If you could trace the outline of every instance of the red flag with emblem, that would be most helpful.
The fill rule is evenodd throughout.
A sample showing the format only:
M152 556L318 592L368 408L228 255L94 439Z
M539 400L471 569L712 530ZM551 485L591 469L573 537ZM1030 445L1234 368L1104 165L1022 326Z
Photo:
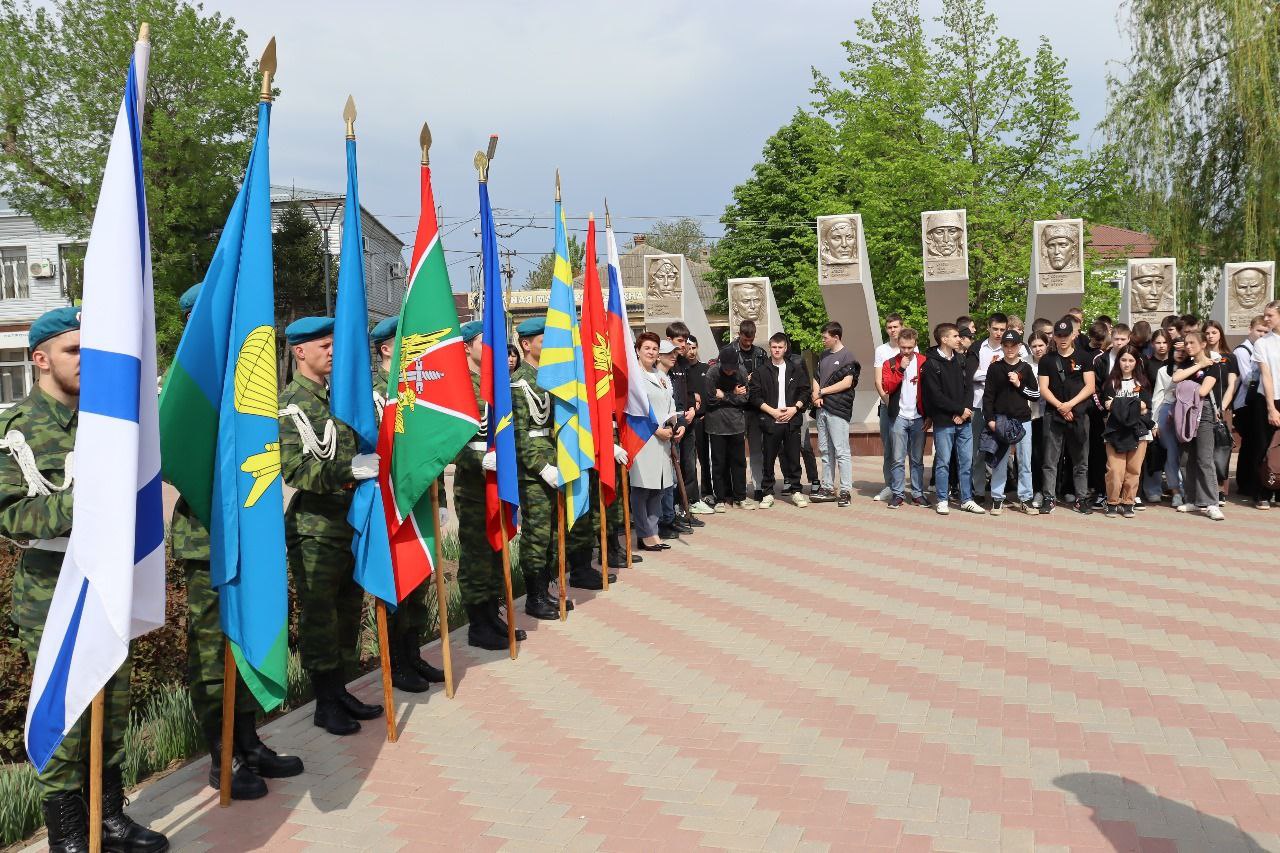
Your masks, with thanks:
M616 486L613 450L614 395L612 389L612 361L606 316L597 265L595 221L593 215L589 218L584 260L584 282L579 325L581 333L588 401L594 437L595 465L607 505L615 500Z

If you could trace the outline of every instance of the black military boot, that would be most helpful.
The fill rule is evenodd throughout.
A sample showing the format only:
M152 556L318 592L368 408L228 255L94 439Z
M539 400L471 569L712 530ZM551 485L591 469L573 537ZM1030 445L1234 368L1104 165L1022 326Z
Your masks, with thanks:
M169 849L168 839L162 834L142 826L124 814L125 800L121 768L117 767L107 767L103 769L102 838L102 849L111 853L163 853Z
M490 619L498 633L504 637L508 637L509 625L501 616L501 602L496 598L487 603ZM518 643L527 640L527 632L517 627L515 631L515 637Z
M430 663L421 656L420 646L414 634L407 634L404 639L405 656L416 671L429 683L444 683L445 679L444 672Z
M280 755L262 742L256 731L256 718L253 711L235 713L234 734L236 749L250 769L259 776L265 778L286 778L296 776L302 773L304 769L303 761L297 756Z
M356 697L347 690L344 677L341 670L332 674L335 687L335 697L350 716L356 720L371 720L382 716L384 712L383 705L365 703Z
M403 691L416 694L425 692L430 689L430 684L417 670L413 665L406 648L405 639L413 642L411 636L406 638L388 638L388 647L392 683L395 688Z
M525 611L527 615L543 620L554 620L559 618L558 608L548 593L549 578L544 574L527 584Z
M568 582L570 586L590 590L603 590L603 579L601 573L592 566L591 550L580 550L569 555L570 568ZM617 578L616 574L611 572L609 576L610 583L615 582Z
M500 634L494 621L489 620L488 605L484 603L466 605L466 610L468 617L468 644L475 647L495 651L506 650L508 646L508 639L505 632Z
M311 680L314 688L316 706L313 718L314 725L323 728L331 734L339 736L351 735L359 731L361 726L348 712L339 700L335 687L338 677L336 672L311 672Z
M262 778L244 760L238 749L233 749L231 783L231 799L236 800L252 800L264 797L268 792L268 787ZM207 739L211 761L211 766L208 781L209 787L220 791L221 779L221 761L222 755L220 737L214 736Z
M627 568L627 563L626 548L616 537L610 536L607 543L607 563L610 568Z
M49 848L52 853L85 853L89 850L88 833L88 822L85 802L79 791L61 793L46 797L42 800L42 809L48 832L48 840Z

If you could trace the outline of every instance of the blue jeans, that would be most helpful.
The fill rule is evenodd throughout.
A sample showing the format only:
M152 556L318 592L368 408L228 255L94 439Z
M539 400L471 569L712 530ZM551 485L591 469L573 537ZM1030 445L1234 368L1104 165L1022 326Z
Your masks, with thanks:
M1019 501L1029 502L1033 494L1031 464L1032 442L1032 424L1030 420L1023 422L1024 436L1017 444L1006 447L1004 452L993 464L991 475L991 496L993 500L1004 500L1008 474L1008 462L1009 452L1016 449L1016 462L1018 470L1017 481L1017 496Z
M1158 440L1166 453L1164 471L1167 484L1172 492L1182 493L1182 482L1180 462L1181 450L1174 429L1172 418L1172 403L1167 403L1158 409L1156 423L1159 430Z
M882 443L883 459L882 471L885 485L891 487L892 481L892 470L895 458L897 454L893 444L893 432L896 426L894 420L890 418L887 404L881 403L879 407L879 431Z
M960 498L962 504L972 499L971 467L972 461L972 429L969 423L955 424L950 422L940 425L936 419L934 425L934 447L935 451L934 472L936 492L939 502L946 502L950 493L949 468L953 453L957 461Z
M822 459L821 477L823 485L831 487L835 491L852 492L852 471L849 432L849 421L830 414L825 408L818 408L817 419L819 449Z
M911 492L914 498L923 498L923 451L925 434L923 418L918 417L910 420L899 417L894 421L891 431L891 448L890 485L893 495L900 498L904 496L905 478L904 465L909 454L910 462Z
M675 496L676 488L673 486L662 488L660 516L660 522L664 525L669 526L674 523L676 515L675 506Z

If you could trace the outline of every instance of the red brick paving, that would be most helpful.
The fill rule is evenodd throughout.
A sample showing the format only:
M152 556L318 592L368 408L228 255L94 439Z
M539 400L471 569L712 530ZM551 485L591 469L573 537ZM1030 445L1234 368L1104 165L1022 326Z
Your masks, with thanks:
M400 696L401 740L387 745L377 722L352 738L334 739L312 726L308 707L265 727L270 743L306 758L308 773L272 783L269 798L220 810L201 760L139 792L130 811L171 834L175 849L602 850L1114 851L1280 851L1280 577L1263 555L1274 552L1276 515L1232 504L1224 524L1155 507L1130 520L1072 515L982 517L904 507L894 512L863 495L847 510L827 504L715 515L704 529L633 569L608 594L583 595L567 623L534 623L518 661L466 647L464 630L452 638L460 678L456 698ZM859 458L854 473L869 484L879 462ZM367 698L379 692L373 676L354 688ZM1259 555L1248 569L1232 565L1236 554Z

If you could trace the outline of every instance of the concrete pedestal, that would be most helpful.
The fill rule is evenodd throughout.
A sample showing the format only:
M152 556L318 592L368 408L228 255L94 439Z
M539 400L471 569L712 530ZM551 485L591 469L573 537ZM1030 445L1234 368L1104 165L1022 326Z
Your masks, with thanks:
M852 424L867 423L877 419L876 408L878 401L873 378L874 350L883 340L860 215L856 213L818 217L818 267L820 288L828 315L843 327L843 344L852 350L861 367L860 381L856 388Z

